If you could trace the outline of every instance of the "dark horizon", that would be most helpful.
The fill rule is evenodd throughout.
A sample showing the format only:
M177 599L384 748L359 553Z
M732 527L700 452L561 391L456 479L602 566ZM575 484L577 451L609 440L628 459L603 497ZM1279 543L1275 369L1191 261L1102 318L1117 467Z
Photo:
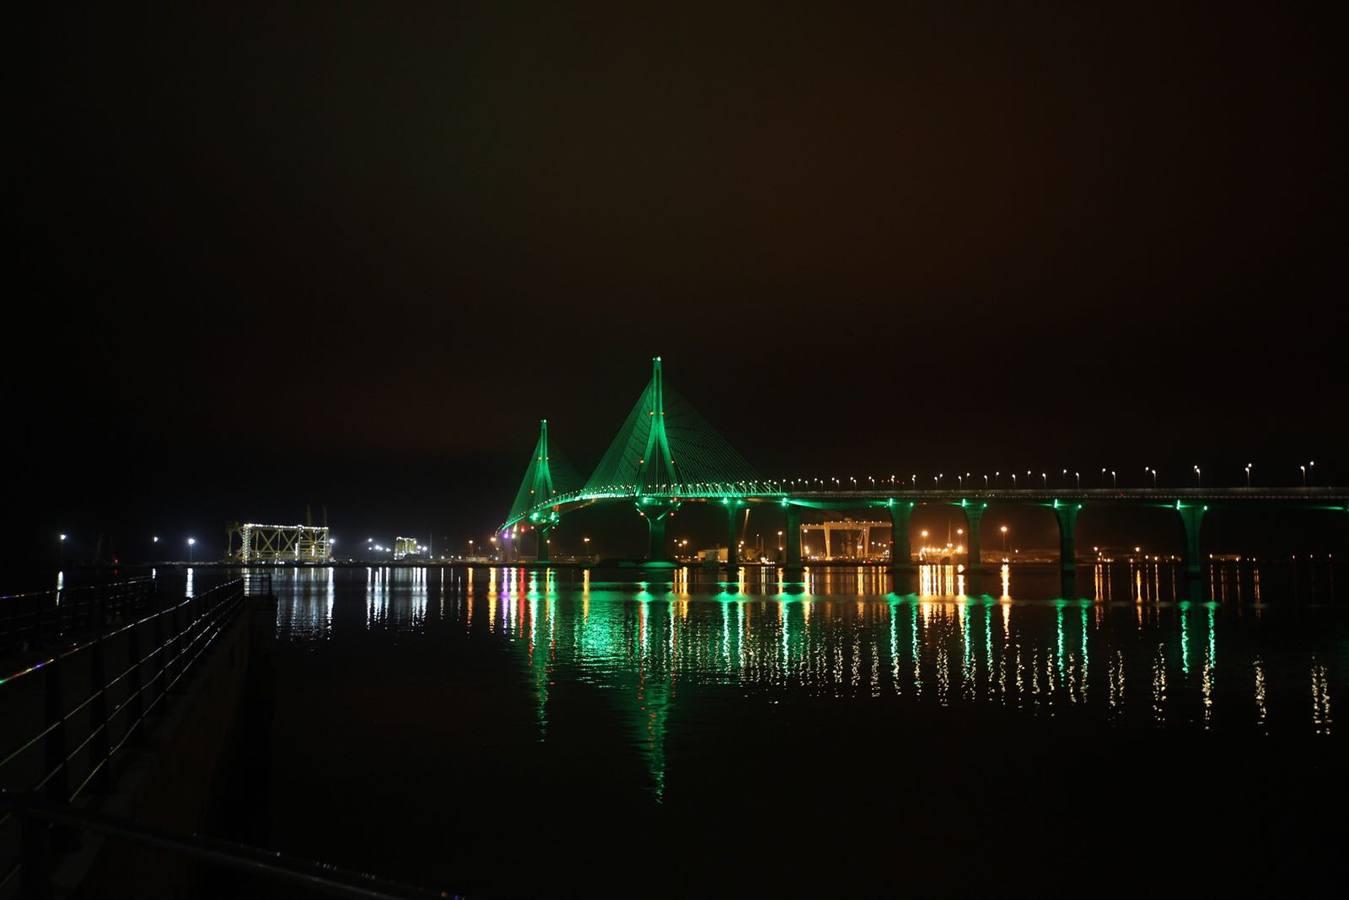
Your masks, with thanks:
M11 249L19 283L4 371L11 428L5 557L19 566L46 558L62 529L129 559L151 531L221 543L226 521L328 519L336 530L482 536L503 518L543 417L577 469L593 466L645 382L650 355L663 355L669 381L766 476L1079 469L1086 480L1108 465L1135 484L1148 464L1177 486L1198 463L1215 483L1240 484L1247 461L1261 482L1297 483L1297 465L1315 459L1318 483L1345 482L1343 257L1344 125L1337 23L1310 9L1008 9L992 4L957 10L668 13L456 8L395 17L382 8L37 11L15 29L23 44L10 63L19 137L10 179Z

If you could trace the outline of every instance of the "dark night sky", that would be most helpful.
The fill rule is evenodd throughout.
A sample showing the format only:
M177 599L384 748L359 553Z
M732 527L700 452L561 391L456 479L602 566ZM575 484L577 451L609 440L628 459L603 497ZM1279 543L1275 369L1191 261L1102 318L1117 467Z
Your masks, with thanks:
M424 10L354 2L267 6L171 4L52 10L11 26L7 202L11 250L4 375L8 419L7 554L31 556L62 528L132 558L149 530L221 541L226 519L296 519L325 505L338 532L485 534L508 507L541 416L581 469L593 465L647 378L649 356L663 354L668 378L766 474L1119 467L1132 478L1151 462L1177 483L1195 462L1235 482L1242 462L1287 481L1311 457L1324 481L1346 470L1345 343L1343 24L1283 5L1130 5L1089 13L1079 4L944 3L887 12L722 4L709 8L486 3Z

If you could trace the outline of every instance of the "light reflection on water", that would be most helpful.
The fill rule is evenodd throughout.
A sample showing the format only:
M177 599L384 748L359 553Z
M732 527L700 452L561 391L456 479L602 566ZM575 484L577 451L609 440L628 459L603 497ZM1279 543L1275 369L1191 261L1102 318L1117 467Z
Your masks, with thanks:
M425 637L442 642L449 653L458 641L485 642L511 661L533 702L538 741L548 741L550 724L569 715L559 683L603 690L644 756L657 798L666 782L666 745L672 722L695 723L703 703L725 708L736 703L869 703L933 707L976 717L996 710L1032 721L1071 717L1113 729L1227 730L1271 734L1332 734L1349 669L1344 653L1347 615L1332 605L1277 607L1250 590L1251 574L1221 578L1227 600L1170 602L1171 571L1147 567L1092 572L1097 595L1116 600L1017 599L1017 576L1005 566L988 580L998 595L960 596L965 576L948 565L920 571L917 594L890 594L888 576L881 569L817 570L790 593L777 572L739 571L728 583L682 568L663 582L605 583L597 573L516 568L299 570L278 583L277 634L282 641L319 643L340 639L353 622L334 607L360 602L360 631Z

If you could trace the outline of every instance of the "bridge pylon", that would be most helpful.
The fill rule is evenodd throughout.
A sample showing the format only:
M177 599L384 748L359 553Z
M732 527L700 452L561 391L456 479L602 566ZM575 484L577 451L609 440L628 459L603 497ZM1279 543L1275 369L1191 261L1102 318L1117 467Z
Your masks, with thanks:
M733 498L743 505L743 495L757 490L761 480L752 467L682 398L664 385L661 357L652 357L651 378L580 493L583 499L623 499L632 501L650 528L652 558L664 558L664 521L689 499L710 500Z
M639 495L657 485L666 486L679 485L682 481L677 464L674 458L666 428L666 417L661 359L658 355L652 359L652 377L646 393L650 408L648 412L650 423L642 456L639 460L637 490Z
M666 558L666 521L680 506L679 502L666 496L652 496L652 494L668 495L672 488L677 490L682 481L671 448L667 431L661 358L657 356L652 358L652 377L644 396L648 406L647 414L649 421L645 443L638 462L635 507L648 524L649 536L647 559L660 560Z
M556 458L550 445L547 419L540 420L538 437L507 522L526 521L536 529L538 540L538 559L546 562L549 558L549 535L561 519L558 506L550 506L549 501L579 481L564 462Z

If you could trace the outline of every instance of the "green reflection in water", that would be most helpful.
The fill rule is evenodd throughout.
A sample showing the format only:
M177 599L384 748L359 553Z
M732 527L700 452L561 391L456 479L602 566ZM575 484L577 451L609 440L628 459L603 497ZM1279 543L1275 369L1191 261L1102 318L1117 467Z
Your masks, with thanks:
M765 594L718 592L690 597L686 585L645 584L641 589L559 587L551 570L540 577L504 570L489 581L487 593L465 592L452 607L469 634L491 633L514 639L510 646L523 651L540 741L548 741L556 723L559 679L594 687L617 712L648 772L654 797L666 797L671 718L682 697L688 716L715 691L733 687L735 703L763 694L776 703L787 696L869 702L883 698L947 705L993 702L1047 717L1097 703L1112 726L1213 725L1225 694L1241 693L1238 703L1227 702L1223 726L1245 714L1251 727L1267 728L1270 699L1265 668L1253 652L1254 665L1241 663L1242 640L1229 649L1227 687L1217 680L1219 604L1205 604L1207 615L1201 684L1168 683L1168 648L1179 639L1181 672L1190 674L1189 603L1177 604L1177 618L1135 616L1132 605L1112 624L1110 608L1090 601L999 602L1001 625L994 625L991 598L982 599L891 594L855 596L788 594L767 583ZM1323 665L1312 672L1313 707L1328 728L1335 673ZM1093 701L1090 682L1092 653L1105 653L1105 687ZM1127 678L1138 680L1137 697L1145 699L1150 678L1152 704L1124 705ZM1072 645L1067 638L1066 607L1078 607ZM1251 642L1239 619L1223 627ZM373 604L386 587L373 583L366 589ZM1001 627L1002 639L994 648L993 628ZM938 690L923 693L935 674Z

